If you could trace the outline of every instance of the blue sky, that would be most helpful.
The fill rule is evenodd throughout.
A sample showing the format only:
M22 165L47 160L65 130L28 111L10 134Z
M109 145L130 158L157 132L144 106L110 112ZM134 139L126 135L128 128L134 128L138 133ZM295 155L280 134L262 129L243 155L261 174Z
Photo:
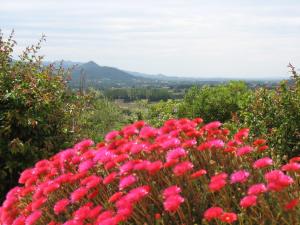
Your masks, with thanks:
M148 73L186 76L209 77L240 77L244 78L269 77L289 77L287 66L289 62L293 63L296 67L300 67L300 0L294 0L155 0L51 0L0 0L0 27L6 36L10 33L11 29L15 29L15 37L18 43L17 52L29 44L36 43L43 33L48 37L40 53L45 55L47 60L56 60L63 59L83 62L92 60L101 65L113 66L128 70Z

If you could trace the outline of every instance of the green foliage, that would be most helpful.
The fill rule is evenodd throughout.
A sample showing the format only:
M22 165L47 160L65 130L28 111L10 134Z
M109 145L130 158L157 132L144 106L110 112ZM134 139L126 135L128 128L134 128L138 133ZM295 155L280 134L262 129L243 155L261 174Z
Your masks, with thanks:
M300 154L300 79L299 75L295 71L293 66L292 69L293 77L291 81L283 81L277 89L273 90L269 90L265 88L258 89L245 101L239 114L241 121L241 126L246 126L252 129L255 135L265 137L268 139L269 143L276 151L281 156L286 155L290 157Z
M110 99L122 99L127 102L129 101L133 101L137 100L146 99L150 101L153 101L166 100L172 97L172 96L168 89L164 88L112 88L104 91L104 95Z
M157 127L162 126L166 120L176 118L178 118L178 110L181 104L181 100L170 100L166 101L161 101L157 103L149 105L148 106L148 110L145 118L150 125Z
M78 133L78 139L86 138L90 138L96 141L101 141L107 132L113 129L117 129L127 123L127 118L120 108L115 104L107 100L99 91L95 90L89 90L84 99L84 105L81 109L81 111L76 118L76 127L78 130L74 133Z
M41 64L42 57L35 55L40 47L41 41L35 46L28 47L19 57L17 61L12 61L15 42L12 34L6 41L1 33L0 36L0 137L0 201L4 192L17 183L18 173L25 168L33 165L33 163L42 158L48 157L56 152L61 148L68 146L73 137L72 128L72 119L74 116L76 108L77 96L68 90L66 83L67 72L61 69L55 69L51 66L45 67Z
M178 113L179 117L183 117L194 118L199 117L203 118L206 122L214 121L218 120L224 122L231 119L234 113L238 111L240 107L240 103L249 95L250 91L247 86L244 82L229 82L231 83L210 87L212 86L205 86L201 88L197 87L194 87L188 90L180 107Z

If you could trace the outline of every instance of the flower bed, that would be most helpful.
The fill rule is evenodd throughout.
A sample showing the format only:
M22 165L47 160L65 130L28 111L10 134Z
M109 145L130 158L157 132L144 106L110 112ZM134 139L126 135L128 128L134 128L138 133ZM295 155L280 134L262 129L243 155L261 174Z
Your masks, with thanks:
M22 173L19 180L20 186L14 188L8 193L0 211L0 224L18 225L49 224L53 225L90 224L112 225L117 224L217 224L225 223L244 224L300 224L299 194L300 190L299 185L300 157L291 159L288 164L281 166L270 158L270 151L264 139L258 139L253 142L248 141L249 129L243 129L233 135L218 122L204 124L201 118L193 120L184 119L167 121L160 129L153 128L140 121L125 127L119 131L113 131L107 134L104 142L95 145L91 140L84 140L73 147L60 152L48 160L43 160L36 163L34 167L26 170Z

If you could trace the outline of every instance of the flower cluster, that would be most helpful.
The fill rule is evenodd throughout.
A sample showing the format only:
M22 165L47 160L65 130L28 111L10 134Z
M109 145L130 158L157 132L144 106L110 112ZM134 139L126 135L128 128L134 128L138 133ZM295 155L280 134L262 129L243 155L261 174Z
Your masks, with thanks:
M278 162L268 157L270 151L264 139L249 140L249 129L243 129L232 135L228 129L223 128L219 121L204 124L201 117L193 120L183 119L167 121L161 128L153 128L141 121L125 126L122 130L109 132L105 137L105 141L96 144L90 140L84 140L73 147L60 152L49 159L37 162L34 167L23 171L19 179L20 186L10 189L0 210L0 225L64 225L99 224L103 225L126 224L196 224L221 222L225 223L258 224L300 224L299 188L300 157L293 158L286 165L280 166Z

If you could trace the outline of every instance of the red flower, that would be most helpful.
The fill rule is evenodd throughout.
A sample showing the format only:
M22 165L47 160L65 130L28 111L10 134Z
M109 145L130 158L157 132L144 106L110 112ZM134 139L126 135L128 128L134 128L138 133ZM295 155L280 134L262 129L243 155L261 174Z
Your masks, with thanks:
M294 199L292 200L286 204L284 208L286 209L284 210L290 211L288 210L293 210L298 204L300 200L298 199Z
M204 218L209 221L213 219L217 219L220 218L221 214L222 216L223 210L223 209L219 207L212 207L208 209L204 212Z
M253 148L250 146L246 146L242 147L237 150L237 154L238 156L242 156L249 153L253 151Z
M285 165L283 165L281 169L284 171L296 171L300 170L300 163L292 162L294 163L289 163Z
M115 179L117 175L117 173L115 172L113 172L111 173L103 179L103 184L107 185L108 184L115 180Z
M220 216L220 220L223 222L230 223L232 223L237 220L237 215L234 213L224 212L226 213L224 213Z
M42 213L39 209L38 211L35 211L26 218L25 223L27 225L32 225L36 223L42 215Z
M167 198L173 195L177 195L181 192L181 188L175 185L173 186L171 186L167 188L163 191L163 197L166 198Z
M75 190L75 191L71 193L71 202L74 202L72 203L79 201L87 194L88 190L88 189L84 187L81 187Z
M184 198L183 198L179 195L174 195L170 196L165 200L163 204L166 211L173 212L177 211L178 207L179 209L180 204L184 202Z
M262 183L257 184L253 185L248 189L248 190L247 194L250 195L256 195L266 192L267 190L266 186Z
M133 175L129 175L127 176L122 178L119 183L119 190L123 190L125 188L133 184L137 181L137 178Z
M123 192L118 192L114 194L109 198L108 202L111 203L115 202L117 200L122 196L123 196Z
M257 160L253 163L253 168L257 169L260 168L266 167L272 165L273 163L272 159L268 157L264 157L266 158L262 158Z
M152 175L159 171L163 166L163 164L159 159L158 161L152 162L148 164L146 168L149 173L150 174Z
M191 180L192 179L195 179L204 175L207 174L207 171L203 169L201 169L197 171L190 175Z
M58 200L60 201L56 202L53 209L55 214L57 215L66 210L66 208L69 204L71 202L67 199L61 199L63 200Z
M255 206L257 203L257 196L253 195L248 195L250 196L245 196L240 202L240 206L244 208L247 208L251 206Z
M174 167L173 171L176 176L180 176L184 175L187 172L193 169L193 167L194 167L192 163L188 161L184 162L178 164Z

